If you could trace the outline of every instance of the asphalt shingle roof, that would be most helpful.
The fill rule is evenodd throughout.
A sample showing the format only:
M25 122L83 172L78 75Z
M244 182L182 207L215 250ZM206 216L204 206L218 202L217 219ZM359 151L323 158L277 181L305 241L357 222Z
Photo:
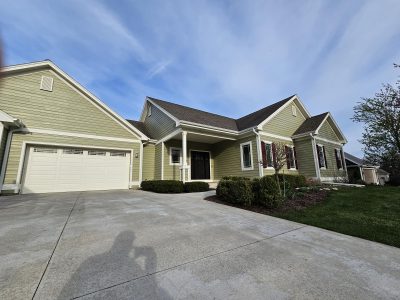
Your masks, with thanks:
M229 117L211 113L200 110L177 104L154 98L147 97L152 101L164 109L179 120L187 121L205 125L238 131L257 126L293 97L291 96L287 98L238 119L234 119Z
M293 135L295 135L310 132L314 132L320 125L328 113L329 112L325 112L325 113L311 117L305 120L295 132Z
M144 125L144 123L139 121L131 120L127 119L128 122L141 132L147 136L147 137L152 138L150 134Z
M345 159L347 159L355 163L360 166L365 164L365 161L364 160L350 154L346 152L344 152Z

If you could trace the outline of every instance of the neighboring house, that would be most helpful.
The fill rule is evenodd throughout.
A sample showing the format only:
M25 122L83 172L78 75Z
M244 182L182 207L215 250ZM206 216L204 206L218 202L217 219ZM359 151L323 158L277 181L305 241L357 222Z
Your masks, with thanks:
M389 181L389 173L381 169L377 166L368 163L362 159L345 152L345 156L347 169L350 182L357 182L359 179L367 184L385 185L384 184Z
M272 164L274 143L281 142L286 143L287 163L282 171L286 174L301 174L318 181L346 180L347 176L342 147L347 141L329 112L312 117L298 97L294 95L238 119L222 116L149 97L145 101L140 121L126 121L51 62L45 61L8 67L4 69L0 90L0 134L1 140L0 155L2 192L18 192L22 193L111 189L119 189L139 186L142 180L163 179L173 179L185 181L217 181L225 176L244 176L253 178L275 173Z

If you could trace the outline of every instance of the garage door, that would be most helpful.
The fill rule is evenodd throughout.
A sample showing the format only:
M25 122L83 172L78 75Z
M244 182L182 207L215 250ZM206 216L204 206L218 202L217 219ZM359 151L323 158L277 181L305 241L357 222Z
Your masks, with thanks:
M28 153L23 186L22 193L39 193L56 192L79 191L118 189L127 189L129 186L129 173L130 157L129 152L93 149L67 148L60 148L42 147L29 147Z

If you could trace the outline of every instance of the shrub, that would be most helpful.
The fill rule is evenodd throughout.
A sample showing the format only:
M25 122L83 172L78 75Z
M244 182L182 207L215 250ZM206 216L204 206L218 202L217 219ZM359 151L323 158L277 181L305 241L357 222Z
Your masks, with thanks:
M276 180L273 176L265 176L260 179L253 181L253 189L259 191L255 191L256 195L255 198L258 204L264 206L268 208L274 208L279 206L283 202L283 198L280 196L278 184Z
M184 185L181 181L173 180L152 180L148 181L143 181L141 184L141 188L146 191L150 191L158 193L182 193L184 190Z
M232 180L236 181L241 180L249 180L251 179L247 177L233 176L225 176L221 178L223 179L221 180Z
M307 181L304 175L289 175L279 174L279 180L283 188L283 183L285 180L286 189L294 189L299 187L303 187L307 186Z
M209 184L206 182L186 182L184 185L184 191L188 193L193 192L199 192L208 191L209 189Z
M393 186L400 186L400 175L390 175L390 178L388 183Z
M230 180L225 179L221 179L218 184L217 189L217 196L221 197L225 201L234 204L249 206L251 205L254 198L252 188L252 182L247 179L234 179L236 180L228 179Z

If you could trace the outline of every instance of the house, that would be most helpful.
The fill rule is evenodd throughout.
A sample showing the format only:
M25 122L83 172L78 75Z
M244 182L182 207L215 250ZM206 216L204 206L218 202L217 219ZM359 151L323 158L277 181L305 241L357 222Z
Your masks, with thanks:
M298 96L294 95L237 119L211 113L150 97L145 99L140 121L125 120L50 61L42 61L4 68L0 89L0 135L1 139L0 156L1 169L0 180L2 192L29 193L131 188L139 186L142 180L165 179L215 182L225 176L244 176L252 178L273 174L274 145L279 141L285 144L287 163L283 170L287 174L300 174L318 181L346 180L347 175L343 151L346 138L329 112L312 117Z
M389 181L389 173L382 169L378 166L370 164L364 160L345 152L345 157L348 174L350 182L362 181L368 184L383 185Z

